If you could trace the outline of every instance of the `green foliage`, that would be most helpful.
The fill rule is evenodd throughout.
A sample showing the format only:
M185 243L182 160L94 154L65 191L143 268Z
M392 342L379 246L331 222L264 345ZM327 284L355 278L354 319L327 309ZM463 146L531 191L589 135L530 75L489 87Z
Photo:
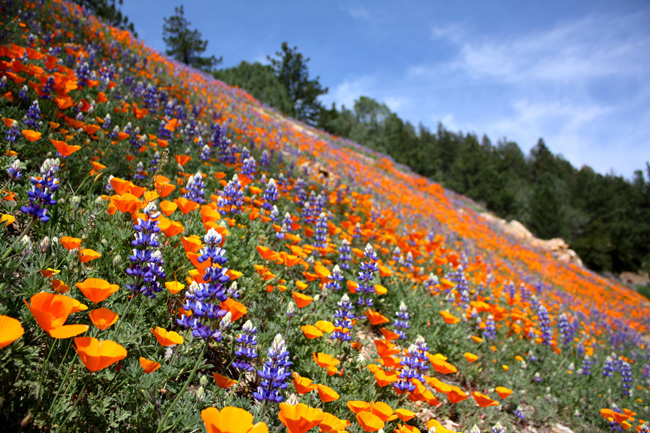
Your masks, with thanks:
M202 35L197 29L191 30L190 27L191 23L185 18L183 6L175 7L175 14L170 17L164 19L163 32L163 39L167 47L165 53L178 61L194 68L210 72L212 68L222 62L222 57L217 58L213 55L209 57L201 56L207 49L208 40L202 40Z
M108 24L117 28L130 31L137 39L138 35L133 24L126 15L123 15L120 8L123 3L123 0L72 0L76 3L90 11L93 14L99 18L103 19Z
M310 59L304 57L302 53L299 53L297 47L290 48L286 41L281 44L281 51L275 53L275 57L267 56L273 70L278 79L286 91L292 105L290 112L288 114L306 123L314 125L318 122L322 106L318 100L318 96L328 93L328 88L323 88L319 81L318 75L315 79L310 79L307 64Z
M214 71L213 74L217 79L221 80L230 85L240 87L260 101L285 113L292 113L293 105L285 88L279 80L271 66L262 64L258 62L250 63L243 61L238 66Z

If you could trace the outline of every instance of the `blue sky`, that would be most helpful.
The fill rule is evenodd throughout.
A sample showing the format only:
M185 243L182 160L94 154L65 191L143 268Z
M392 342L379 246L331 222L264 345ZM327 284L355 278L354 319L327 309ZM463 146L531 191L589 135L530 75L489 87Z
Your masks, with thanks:
M209 42L208 53L224 57L223 67L234 66L243 60L266 62L266 56L277 52L284 40L308 57L310 74L317 77L330 91L321 101L350 107L361 94L384 102L403 119L435 129L440 121L450 130L485 134L495 143L501 138L516 141L526 154L541 136L553 153L560 153L575 166L589 165L599 172L620 174L630 179L635 169L643 169L650 158L650 3L643 1L558 0L481 2L477 1L288 1L277 2L202 0L126 0L123 7L144 42L163 53L162 19L173 14L174 7L184 3L185 15Z

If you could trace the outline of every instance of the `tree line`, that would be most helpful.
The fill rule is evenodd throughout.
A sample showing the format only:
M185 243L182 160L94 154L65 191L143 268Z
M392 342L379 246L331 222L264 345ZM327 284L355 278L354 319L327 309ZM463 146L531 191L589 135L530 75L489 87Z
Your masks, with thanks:
M645 171L637 170L631 180L612 174L601 174L586 166L576 168L560 155L554 155L541 138L528 154L524 154L517 143L503 138L494 143L485 135L479 138L476 134L450 131L439 122L435 131L421 124L416 127L390 110L385 104L364 96L355 101L352 108L325 107L318 98L329 90L321 85L319 77L311 78L307 65L310 60L285 41L275 56L267 56L268 64L242 62L236 67L216 69L222 58L203 56L208 44L197 30L192 30L181 5L172 16L164 20L163 33L168 55L181 62L213 74L216 78L245 90L257 99L289 116L389 155L396 161L458 193L462 194L481 204L501 218L519 220L538 237L545 239L561 237L574 249L589 268L601 272L643 271L650 272L650 164L646 163ZM109 21L124 28L133 25L115 9L115 0L76 0L86 4L108 5Z

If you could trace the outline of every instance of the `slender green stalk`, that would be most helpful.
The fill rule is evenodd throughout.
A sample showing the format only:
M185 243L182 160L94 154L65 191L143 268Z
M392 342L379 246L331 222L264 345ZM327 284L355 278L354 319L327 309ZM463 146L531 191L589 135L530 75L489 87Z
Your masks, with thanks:
M156 433L162 432L166 422L172 411L175 406L187 389L194 378L199 365L203 361L203 357L207 349L209 340L206 340L200 355L198 357L193 369L190 374L190 375L169 408L166 412L157 429Z
M16 245L23 237L28 231L34 223L37 217L33 217L31 221L28 224L20 235L18 235L12 244L7 250L3 256L0 260L0 261L4 261L9 255L13 250Z

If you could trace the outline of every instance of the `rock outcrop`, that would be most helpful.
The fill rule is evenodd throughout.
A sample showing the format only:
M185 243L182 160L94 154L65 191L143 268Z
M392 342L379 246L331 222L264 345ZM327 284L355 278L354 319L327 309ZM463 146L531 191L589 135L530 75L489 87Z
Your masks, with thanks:
M531 247L548 251L554 257L558 260L584 267L580 258L574 250L570 249L568 244L562 238L554 238L549 240L545 240L537 238L521 223L517 220L513 220L509 222L503 219L499 218L488 212L478 214L484 219L500 227L503 232L518 239L523 243L528 243Z

